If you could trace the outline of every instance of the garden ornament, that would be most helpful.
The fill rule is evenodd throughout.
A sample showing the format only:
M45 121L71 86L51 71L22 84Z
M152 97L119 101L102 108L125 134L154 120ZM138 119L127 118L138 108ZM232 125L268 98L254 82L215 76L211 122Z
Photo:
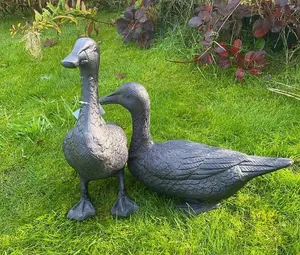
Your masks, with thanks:
M127 141L126 136L121 127L113 124L106 123L101 116L101 110L98 101L98 79L100 52L97 43L89 38L80 38L76 42L72 51L61 63L65 68L74 68L79 67L81 75L82 87L82 98L80 112L75 126L65 137L63 143L63 149L66 159L70 166L74 168L80 176L81 188L81 199L68 213L67 217L76 220L83 220L90 216L95 215L96 211L90 200L88 192L88 185L89 181L104 179L110 177L117 177L119 180L119 192L118 197L112 208L111 213L116 216L126 217L137 210L138 206L126 196L124 182L124 168L128 158Z
M250 156L239 152L206 145L183 140L174 140L163 143L154 142L150 134L150 101L149 96L145 88L141 85L137 83L126 83L120 87L113 93L100 99L100 104L119 104L126 108L131 114L132 118L133 133L130 146L128 164L130 172L152 190L166 195L183 198L183 203L177 206L187 214L197 214L208 211L217 207L220 201L233 195L249 181L255 177L269 173L278 169L287 167L293 164L293 160L286 158L273 158L254 156Z

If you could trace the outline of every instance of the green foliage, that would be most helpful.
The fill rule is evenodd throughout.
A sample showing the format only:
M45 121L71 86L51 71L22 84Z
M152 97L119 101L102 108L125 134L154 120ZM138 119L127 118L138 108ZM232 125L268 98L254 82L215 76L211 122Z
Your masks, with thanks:
M74 254L138 254L252 255L298 254L300 250L300 198L299 194L300 180L299 156L300 146L300 104L297 100L270 92L266 88L278 82L300 89L300 75L299 60L292 69L284 70L281 59L275 59L279 69L267 69L271 76L269 80L250 76L243 85L234 82L231 70L220 70L210 66L196 68L192 65L177 65L164 60L181 46L175 42L177 35L158 42L146 52L131 45L124 45L121 40L116 40L115 28L99 24L104 36L101 41L100 96L114 91L123 82L136 81L146 86L151 98L151 132L155 140L184 139L258 155L290 157L296 161L296 167L276 172L253 180L235 196L224 202L219 209L189 219L175 209L176 200L161 197L147 189L126 171L126 182L128 193L140 205L140 211L127 219L112 218L109 212L117 196L119 182L113 179L91 182L90 189L92 200L97 209L97 216L84 222L76 222L66 219L66 213L80 198L79 178L75 172L65 161L61 147L63 137L74 126L75 120L71 113L79 107L81 89L79 70L65 70L59 63L70 51L77 37L75 27L69 24L65 26L61 42L56 47L44 49L44 57L38 62L31 59L17 41L10 38L8 30L11 24L21 22L10 18L0 20L0 35L1 63L7 63L6 67L0 68L0 219L0 254L53 254L57 255ZM105 120L119 123L125 130L129 141L131 133L131 115L120 106L106 106ZM126 78L122 80L115 78L116 73L126 73ZM115 15L100 13L106 21ZM45 36L51 35L52 31L45 31ZM182 37L179 30L178 41Z
M85 28L85 35L90 36L94 31L97 35L99 31L97 23L95 18L97 14L97 9L87 9L83 1L79 0L70 7L64 0L59 0L57 7L48 2L46 8L42 8L41 12L34 10L34 19L32 23L28 22L24 24L12 25L11 32L12 37L21 31L24 35L23 39L25 42L25 47L31 55L35 58L40 58L42 54L41 45L40 34L45 30L54 29L58 35L62 33L61 26L66 23L78 24L78 20L81 19L88 21L88 23Z

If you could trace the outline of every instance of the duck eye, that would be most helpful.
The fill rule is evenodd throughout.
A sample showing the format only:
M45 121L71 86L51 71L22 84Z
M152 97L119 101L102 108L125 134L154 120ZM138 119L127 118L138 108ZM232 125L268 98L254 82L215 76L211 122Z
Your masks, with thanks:
M127 99L131 97L127 94L124 94L124 98L128 98Z

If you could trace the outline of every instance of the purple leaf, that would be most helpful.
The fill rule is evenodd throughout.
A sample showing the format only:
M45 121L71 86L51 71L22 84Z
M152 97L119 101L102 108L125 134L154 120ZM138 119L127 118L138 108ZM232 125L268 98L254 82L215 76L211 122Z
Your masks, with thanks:
M203 52L201 53L197 56L194 58L198 60L199 64L204 65L212 64L213 63L213 59L211 53L208 52L204 53Z
M229 58L229 53L226 47L226 44L225 43L221 43L217 45L214 50L220 57Z
M271 15L267 17L263 19L264 18L261 18L255 21L253 25L252 29L254 36L258 38L262 37L270 30L273 25L275 20L273 16L272 17Z
M229 57L224 57L220 56L218 60L219 65L221 68L226 69L230 66L230 62Z
M240 81L244 81L246 70L245 70L241 68L237 70L235 74L237 80Z
M160 1L156 0L144 0L144 6L147 7L152 3L152 4L156 4Z
M205 11L201 11L198 16L199 16L202 21L207 22L211 20L212 19L211 12L209 11L203 10Z
M237 80L242 81L244 81L244 77L245 77L246 70L242 69L238 69L235 74Z
M117 26L117 30L119 34L123 35L123 36L128 34L130 30L129 27L129 21L125 20L127 19L121 18L116 21Z
M266 57L266 52L264 51L256 51L252 56L253 66L256 68L260 68L264 67L265 63L266 65L266 60L265 55Z
M208 47L210 47L211 43L212 42L208 41L203 40L199 43L201 43L201 45Z
M134 8L133 7L129 7L127 8L126 9L124 15L125 19L130 20L132 20L134 16Z
M199 17L194 17L190 19L188 23L189 26L195 28L196 28L203 24L203 22L201 18Z
M136 40L137 40L142 32L142 28L143 27L139 26L135 28L132 34L132 38Z
M226 16L230 15L235 8L239 5L240 5L241 1L242 0L229 0L225 8L225 13L224 11L223 15Z
M144 31L153 32L154 32L154 25L153 21L147 20L147 21L141 24L141 28L142 27Z
M147 19L146 9L143 7L142 7L136 11L135 14L135 19L139 21L141 23L142 23L146 22L148 18Z

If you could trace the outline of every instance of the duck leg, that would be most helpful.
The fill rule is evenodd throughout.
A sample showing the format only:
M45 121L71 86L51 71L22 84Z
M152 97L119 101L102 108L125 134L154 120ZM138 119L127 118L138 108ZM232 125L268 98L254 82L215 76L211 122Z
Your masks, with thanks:
M219 202L215 201L209 201L211 202L195 200L189 199L185 199L182 203L176 207L181 210L188 216L193 215L197 215L217 208L220 206Z
M93 216L96 214L96 210L94 206L92 204L89 197L88 190L88 181L82 178L80 178L81 188L81 198L79 202L71 209L69 211L67 215L67 218L73 219L75 220L82 221L89 217Z
M124 169L123 169L117 174L117 178L119 179L119 190L118 197L111 210L111 214L115 216L123 217L127 217L139 209L138 205L128 197L125 191L124 176Z

